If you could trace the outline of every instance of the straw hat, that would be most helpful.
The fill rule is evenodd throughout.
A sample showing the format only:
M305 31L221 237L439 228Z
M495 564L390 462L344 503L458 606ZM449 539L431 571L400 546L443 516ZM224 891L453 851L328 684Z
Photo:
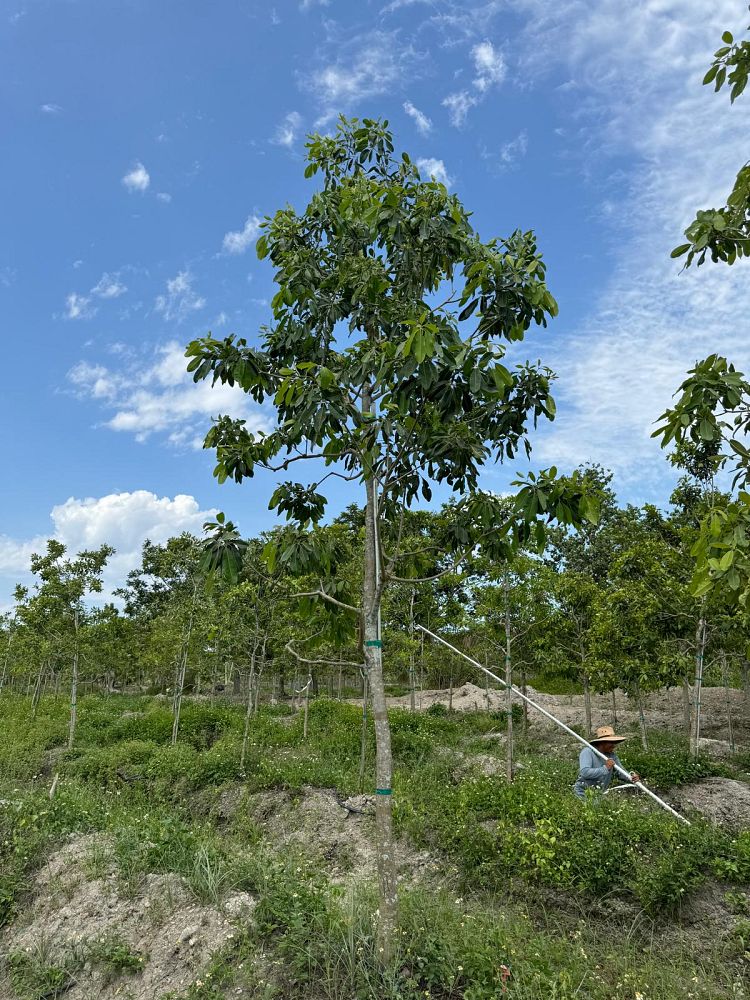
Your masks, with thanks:
M609 726L601 726L596 729L595 734L589 741L591 744L595 744L599 742L605 742L618 743L627 739L627 737L616 735L613 728Z

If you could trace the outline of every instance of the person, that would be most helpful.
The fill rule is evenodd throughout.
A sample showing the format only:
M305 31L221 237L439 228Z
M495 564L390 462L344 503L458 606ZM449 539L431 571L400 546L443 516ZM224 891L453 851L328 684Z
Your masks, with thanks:
M579 771L573 790L576 797L585 798L587 789L606 792L610 785L616 765L624 769L624 766L615 752L615 747L627 738L616 734L611 726L603 726L598 728L589 743L608 758L604 761L589 747L584 747L579 756ZM630 778L635 782L640 782L640 776L633 771Z

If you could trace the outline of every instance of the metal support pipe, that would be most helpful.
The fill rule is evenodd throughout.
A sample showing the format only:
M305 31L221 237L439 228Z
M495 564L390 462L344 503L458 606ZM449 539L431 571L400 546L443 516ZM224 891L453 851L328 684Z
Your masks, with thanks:
M517 696L542 714L580 743L590 749L603 761L608 761L607 756L539 704L527 696L514 686L510 685L511 692ZM487 668L439 636L419 624L415 624L417 628L469 662L478 669L499 683L505 688L509 686L506 682ZM680 821L687 825L691 825L689 821L641 782L634 782L627 771L615 763L614 769L620 777L637 787Z

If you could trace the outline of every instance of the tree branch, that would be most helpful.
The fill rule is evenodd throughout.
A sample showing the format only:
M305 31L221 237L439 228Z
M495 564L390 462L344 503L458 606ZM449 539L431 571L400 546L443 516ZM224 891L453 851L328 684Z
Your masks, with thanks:
M345 610L350 611L361 616L361 609L338 600L321 589L315 591L301 592L290 595L293 598L319 597Z

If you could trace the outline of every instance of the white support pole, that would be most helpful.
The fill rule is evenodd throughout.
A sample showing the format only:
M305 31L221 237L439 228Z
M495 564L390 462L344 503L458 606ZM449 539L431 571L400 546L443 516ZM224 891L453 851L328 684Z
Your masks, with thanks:
M509 686L512 692L546 717L580 743L590 749L603 761L608 761L607 756L539 704L524 694L514 686ZM635 785L667 811L686 825L691 825L689 821L659 797L642 782L634 782L628 772L615 763L614 768L620 777L630 783ZM505 687L509 687L500 677L466 654L434 633L420 625L414 626L466 660L478 669Z

